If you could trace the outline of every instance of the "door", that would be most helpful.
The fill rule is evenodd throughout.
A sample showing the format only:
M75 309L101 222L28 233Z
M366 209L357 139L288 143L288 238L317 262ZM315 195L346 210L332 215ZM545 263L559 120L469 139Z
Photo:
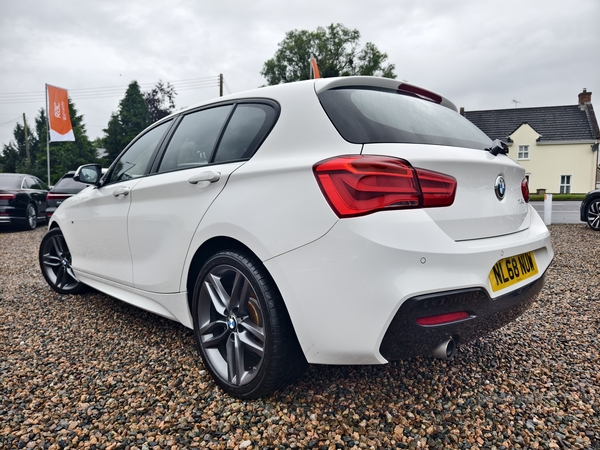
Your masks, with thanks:
M72 252L73 266L78 270L115 282L131 286L133 282L132 264L127 225L127 217L131 203L131 192L147 173L156 150L171 122L165 122L151 129L134 141L113 165L103 186L84 191L74 198L76 202L69 216L73 223L68 227L73 229L69 237L75 241Z

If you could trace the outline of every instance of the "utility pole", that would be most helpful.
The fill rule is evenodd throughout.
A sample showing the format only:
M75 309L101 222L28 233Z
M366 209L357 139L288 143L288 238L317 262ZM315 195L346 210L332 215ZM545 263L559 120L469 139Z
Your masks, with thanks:
M219 74L219 96L222 97L223 95L223 73Z
M23 114L24 128L25 143L26 153L26 157L29 163L31 163L31 159L29 145L28 134L27 129L26 116L24 112Z

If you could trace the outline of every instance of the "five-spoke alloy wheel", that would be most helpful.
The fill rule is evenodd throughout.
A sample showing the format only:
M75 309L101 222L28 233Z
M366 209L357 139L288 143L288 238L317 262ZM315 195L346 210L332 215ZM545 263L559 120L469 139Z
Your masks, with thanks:
M586 214L587 220L589 227L596 231L600 231L600 199L595 199L588 205Z
M215 254L206 262L197 279L192 306L195 332L205 365L218 384L230 394L242 398L254 398L269 394L302 373L307 364L301 351L280 294L263 266L256 260L236 251L223 251Z
M71 255L63 235L59 228L54 228L47 233L42 240L39 253L39 263L44 277L52 289L61 294L77 294L82 293L89 288L79 281L76 276L71 265Z

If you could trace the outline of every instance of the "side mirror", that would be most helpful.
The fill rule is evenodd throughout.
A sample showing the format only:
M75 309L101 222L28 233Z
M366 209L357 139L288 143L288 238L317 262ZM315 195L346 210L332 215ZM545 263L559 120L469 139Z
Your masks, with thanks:
M102 176L102 168L100 164L87 164L79 167L75 173L73 177L74 180L82 183L96 186L100 186L100 180Z

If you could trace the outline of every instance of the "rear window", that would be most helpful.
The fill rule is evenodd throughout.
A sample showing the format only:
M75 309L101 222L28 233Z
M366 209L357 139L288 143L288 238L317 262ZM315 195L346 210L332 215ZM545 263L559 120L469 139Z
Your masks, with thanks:
M339 88L325 91L319 94L319 99L328 116L343 138L350 142L362 144L371 143L407 143L440 145L478 149L482 150L491 146L491 140L479 129L465 118L453 110L432 102L418 98L400 94L394 91L357 88Z
M21 183L22 179L21 177L9 176L4 176L0 175L0 189L20 189L21 187Z
M72 174L71 176L60 179L54 187L54 189L58 188L67 189L82 189L86 187L87 185L83 183L78 182L74 180Z

